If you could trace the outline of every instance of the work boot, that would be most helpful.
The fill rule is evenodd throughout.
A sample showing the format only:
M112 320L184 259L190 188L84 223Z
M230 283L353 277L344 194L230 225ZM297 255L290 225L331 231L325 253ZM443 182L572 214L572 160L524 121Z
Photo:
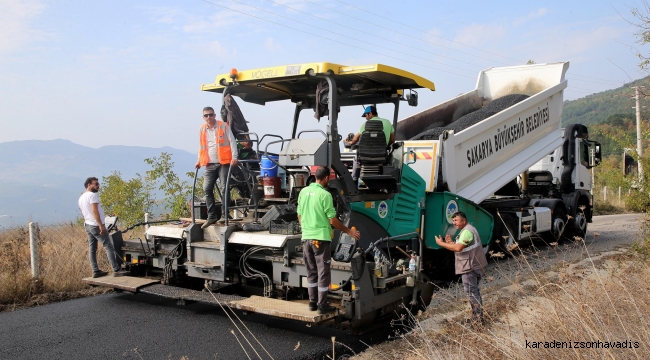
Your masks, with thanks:
M337 309L337 308L330 305L330 304L327 303L323 305L318 305L318 314L321 315L336 311Z
M96 271L98 272L93 272L92 278L97 278L102 277L108 275L108 273L104 271L100 270Z
M315 302L310 301L309 304L309 310L312 311L316 311L318 308L317 303Z
M121 269L113 273L113 276L116 277L126 276L130 275L130 272L126 270Z
M215 218L208 218L205 223L200 227L203 229L204 229L213 224L217 222L217 219Z

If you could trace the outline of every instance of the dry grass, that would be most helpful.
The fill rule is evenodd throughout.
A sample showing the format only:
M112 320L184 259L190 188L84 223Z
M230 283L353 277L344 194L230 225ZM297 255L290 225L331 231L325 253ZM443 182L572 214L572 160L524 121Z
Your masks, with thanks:
M599 215L611 215L628 213L633 212L626 208L625 204L620 205L616 202L612 202L596 201L594 204L594 215L598 216Z
M487 325L479 331L462 324L461 319L466 316L465 306L449 294L449 302L456 305L447 307L447 313L436 315L437 319L424 320L420 317L410 319L411 332L392 342L374 347L356 358L361 359L475 359L538 358L547 359L592 358L650 358L650 282L650 266L635 254L614 253L596 258L590 257L584 242L580 238L574 245L574 249L584 254L584 260L574 264L563 263L557 272L536 272L529 262L531 255L521 254L513 260L520 267L520 271L510 272L511 291L505 298L502 292L484 297ZM530 277L517 278L527 270ZM612 343L614 348L604 346ZM615 348L622 345L628 348Z
M620 200L618 196L618 188L607 188L607 196L603 193L604 188L600 186L596 186L592 189L594 209L593 207L594 215L611 215L629 213L635 212L630 209L635 208L629 205L634 202L628 190L622 190Z
M99 291L92 291L80 280L84 277L91 275L88 257L88 245L84 228L74 224L48 226L40 228L38 246L40 278L35 280L31 279L31 265L28 227L22 227L0 230L0 310L4 310L94 294ZM97 254L97 258L100 268L105 270L110 269L104 248L99 244Z

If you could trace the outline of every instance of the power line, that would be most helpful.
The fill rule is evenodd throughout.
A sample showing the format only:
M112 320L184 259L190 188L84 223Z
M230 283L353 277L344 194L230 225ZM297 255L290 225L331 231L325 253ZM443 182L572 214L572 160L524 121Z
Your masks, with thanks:
M570 75L575 76L590 79L599 80L609 82L618 83L616 84L620 83L620 82L604 79L597 78L593 77L590 77L573 73Z
M406 47L410 48L444 58L456 61L462 63L482 68L483 66L450 57L433 52L425 50L421 48L415 46L411 46L404 43L387 38L368 32L364 31L342 24L334 22L326 18L315 15L289 6L272 0L265 0L272 3L292 10L298 12L329 22L338 26L344 27L363 34L376 37L383 40L387 41Z
M579 78L575 78L573 79L569 79L571 80L584 82L600 84L612 86L623 86L619 84L615 85L614 85L610 83L600 82L593 81L580 79Z
M597 92L602 92L607 90L595 90L582 88L578 87L573 87L573 86L570 88L581 90Z
M340 3L362 11L371 14L407 27L424 33L429 34L426 30L419 29L404 23L399 22L395 20L370 11L350 4L340 0L334 0ZM493 55L497 56L514 61L520 63L521 61L502 55L485 50L465 44L434 34L430 34L430 35L450 42L470 48ZM312 1L304 0L310 2ZM375 26L377 25L373 24Z
M381 15L359 7L345 2L340 0L334 0L340 3L351 7L356 9L382 18L410 28L441 39L460 45L490 54L514 61L520 63L521 61L499 54L495 53L465 44L437 35L431 34L424 30L416 28L412 26ZM610 81L610 80L584 76L582 75L572 74L575 76L590 78L598 80ZM308 0L303 0L311 3L313 3Z
M475 78L463 75L440 69L426 65L411 61L399 58L386 54L376 51L353 45L340 41L328 38L321 35L316 34L303 30L299 29L283 24L266 19L261 17L246 13L242 11L236 10L229 7L206 0L200 0L200 1L219 7L241 14L264 21L280 26L296 31L327 40L348 46L365 51L370 52L391 58L396 60L405 62L439 71L454 75L471 79Z
M370 11L348 3L340 0L334 0L340 3L356 9L396 23L418 31L456 44L470 48L507 59L521 63L521 61L519 60L485 50L455 41L438 35L432 34L426 31L398 21L388 17ZM489 59L448 47L422 39L415 38L418 40L458 52L485 60L494 61L494 60ZM323 5L317 4L310 0L302 0L304 1L343 15L353 18L356 17L334 10ZM400 32L374 23L373 25L396 33L410 37L411 35ZM590 79L605 81L610 82L614 82L610 80L592 77L576 74L571 74L574 76L582 77ZM510 65L503 62L495 61L501 64Z
M346 37L346 35L310 24L297 20L291 18L286 16L271 12L267 10L251 5L245 3L238 0L230 0L233 2L261 11L283 18L289 20L324 31L334 34L339 36ZM442 65L465 71L472 71L470 70L455 66L446 64L441 62L430 59L420 57L409 54L402 52L380 45L372 44L374 46L393 52L427 61L430 61ZM347 36L350 39L364 43L368 41Z
M580 93L593 94L596 92L590 91L575 90L569 89L567 87L566 91L569 92Z
M444 48L461 53L467 55L485 60L502 64L509 65L507 63L490 59L456 49L423 39L417 38L412 36L412 34L408 34L383 26L379 24L372 24L372 26L381 28L395 33L413 38L420 41ZM336 13L358 20L358 18L322 5L309 0L302 0L312 4L329 10ZM421 30L415 29L417 30L433 36L440 37ZM512 59L511 60L517 61L518 64L522 62ZM355 6L349 5L353 7Z

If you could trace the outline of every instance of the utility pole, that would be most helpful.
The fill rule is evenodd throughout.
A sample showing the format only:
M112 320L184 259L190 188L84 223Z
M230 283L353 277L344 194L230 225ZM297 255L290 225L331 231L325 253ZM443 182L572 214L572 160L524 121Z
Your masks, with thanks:
M637 86L632 88L636 89L635 90L635 97L636 105L635 107L636 111L637 143L638 165L638 171L639 183L641 183L643 178L643 171L641 159L642 157L642 143L641 120L641 110L640 101L639 88L644 88L644 86Z

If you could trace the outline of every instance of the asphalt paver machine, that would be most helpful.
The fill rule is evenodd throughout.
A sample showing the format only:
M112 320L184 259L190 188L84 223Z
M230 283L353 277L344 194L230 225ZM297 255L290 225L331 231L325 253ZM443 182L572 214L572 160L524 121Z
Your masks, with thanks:
M588 140L587 127L576 124L561 130L561 115L568 63L544 64L489 69L479 73L476 89L398 122L400 104L418 105L417 89L435 91L433 82L406 71L381 64L346 66L329 63L307 63L218 74L214 83L203 85L201 90L229 95L260 106L273 101L290 101L295 104L292 124L269 120L291 128L291 136L242 134L240 140L253 143L259 157L269 158L290 178L321 165L333 169L328 190L332 193L338 218L348 226L355 226L362 235L358 242L336 231L332 240L333 257L330 302L338 311L321 315L308 309L306 272L302 256L301 236L295 227L281 234L259 226L260 213L272 211L274 205L295 202L296 191L287 191L275 198L262 198L256 174L248 165L258 160L244 160L234 181L245 183L244 196L234 201L226 199L226 222L201 229L202 220L193 216L189 225L164 224L147 227L145 239L123 239L119 232L113 234L121 257L135 276L85 279L90 284L178 299L217 304L276 317L312 323L340 324L359 330L373 323L377 318L428 305L434 289L431 280L453 269L453 254L436 246L434 236L456 233L450 216L460 209L477 229L486 253L538 235L563 236L571 226L577 235L583 234L590 219L593 199L588 171L600 159L600 144ZM387 147L382 127L369 121L361 135L358 149L341 151L342 137L339 131L339 108L375 104L394 104L392 120L397 141ZM433 127L445 126L509 94L521 94L520 101L462 128L443 128L439 137L426 140L409 140L414 136ZM298 130L302 111L328 118L326 129ZM359 183L352 179L351 160L356 156L361 168Z

